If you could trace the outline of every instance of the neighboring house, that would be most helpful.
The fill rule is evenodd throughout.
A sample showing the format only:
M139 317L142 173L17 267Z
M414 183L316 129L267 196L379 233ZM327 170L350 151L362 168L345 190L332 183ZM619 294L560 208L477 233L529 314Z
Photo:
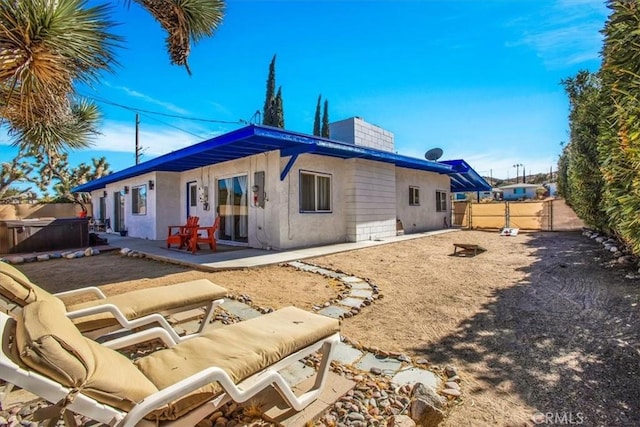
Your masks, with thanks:
M557 183L555 182L551 182L553 183L545 183L544 186L547 190L550 197L554 197L558 195L557 192Z
M472 201L491 200L502 200L502 189L494 187L489 190L485 191L478 191L474 193L454 193L453 201L463 201L468 200Z
M483 191L491 188L464 160L433 162L394 153L394 138L392 133L355 117L330 124L332 140L261 125L250 125L114 173L75 188L73 192L91 192L95 218L108 218L113 231L127 229L129 236L152 239L166 239L169 225L184 224L189 215L199 215L201 225L213 224L217 211L221 216L218 240L222 243L262 248L284 249L349 241L374 240L396 235L396 220L402 221L405 231L423 231L444 228L450 219L450 193L457 191Z
M536 190L542 186L538 184L531 184L521 183L519 184L513 184L500 187L503 192L503 200L507 201L520 200L529 200L537 198Z

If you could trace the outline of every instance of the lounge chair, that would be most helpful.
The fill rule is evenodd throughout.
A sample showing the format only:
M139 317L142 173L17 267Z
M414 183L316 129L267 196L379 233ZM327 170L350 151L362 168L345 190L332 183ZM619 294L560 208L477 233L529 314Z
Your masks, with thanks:
M214 221L213 225L210 227L193 227L192 229L191 236L187 240L187 246L194 255L199 248L199 243L207 243L212 251L217 251L217 242L215 236L215 231L219 228L220 216L217 216Z
M154 323L173 330L164 317L170 314L195 308L206 307L205 317L200 326L199 334L211 319L215 306L222 302L227 290L205 279L201 279L167 286L156 287L132 291L117 295L107 296L97 287L90 287L54 294L48 292L30 281L25 275L12 265L0 261L0 294L4 299L20 308L35 301L47 300L86 293L90 293L98 298L85 302L66 306L67 313L81 332L93 338L121 329L131 329Z
M66 409L110 426L192 426L231 399L241 404L272 385L293 409L299 411L315 400L322 390L330 364L332 351L339 338L339 324L337 320L290 307L232 325L207 331L201 336L172 345L168 334L163 340L172 346L132 361L114 350L157 334L161 336L167 332L160 328L153 328L103 344L99 344L83 336L65 315L64 305L60 301L49 299L29 304L14 318L0 312L0 328L2 343L0 355L0 378L55 404L36 414L41 419L56 419L66 414L66 422L73 422ZM322 361L313 387L298 397L277 371L317 351L322 351Z
M181 249L186 246L188 238L192 236L193 231L192 231L194 227L198 227L199 217L195 216L189 216L185 225L172 226L168 226L167 248L177 244L179 249Z

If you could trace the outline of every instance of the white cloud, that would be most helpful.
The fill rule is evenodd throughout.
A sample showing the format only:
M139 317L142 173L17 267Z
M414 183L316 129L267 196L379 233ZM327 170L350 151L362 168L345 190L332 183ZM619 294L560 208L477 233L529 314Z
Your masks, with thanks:
M144 155L146 160L193 144L218 135L223 132L213 132L200 129L194 131L194 135L177 129L173 130L167 127L159 128L146 126L139 130L139 143L143 150ZM91 149L99 151L130 152L135 152L135 127L117 122L106 122L101 130L101 134L95 139Z
M608 13L603 1L597 0L560 0L550 7L535 15L524 17L510 23L509 27L514 27L519 34L520 40L506 43L508 47L527 45L532 48L548 68L556 69L598 59L603 40L601 32Z
M144 101L151 104L157 105L175 113L183 115L188 115L189 111L175 105L171 103L156 99L143 93L137 91L123 86L115 86L105 82L104 84L110 88L119 90L134 98L142 99Z

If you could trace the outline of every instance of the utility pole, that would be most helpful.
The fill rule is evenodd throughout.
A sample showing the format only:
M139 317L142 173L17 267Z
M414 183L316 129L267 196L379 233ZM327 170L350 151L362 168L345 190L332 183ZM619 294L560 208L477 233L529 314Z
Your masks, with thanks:
M140 122L138 113L136 113L135 120L135 165L139 164L140 158L142 153L139 144L139 126Z
M516 168L516 184L519 183L519 168L524 165L518 163L516 164L514 164L513 167Z

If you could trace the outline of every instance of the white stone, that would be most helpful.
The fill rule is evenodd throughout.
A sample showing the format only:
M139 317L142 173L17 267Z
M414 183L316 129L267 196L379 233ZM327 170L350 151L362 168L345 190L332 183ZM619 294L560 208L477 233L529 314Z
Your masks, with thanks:
M44 254L42 255L38 255L37 258L38 261L46 261L50 259L50 256L48 254Z
M24 262L24 258L19 256L17 256L9 259L9 262L12 264L20 264Z

